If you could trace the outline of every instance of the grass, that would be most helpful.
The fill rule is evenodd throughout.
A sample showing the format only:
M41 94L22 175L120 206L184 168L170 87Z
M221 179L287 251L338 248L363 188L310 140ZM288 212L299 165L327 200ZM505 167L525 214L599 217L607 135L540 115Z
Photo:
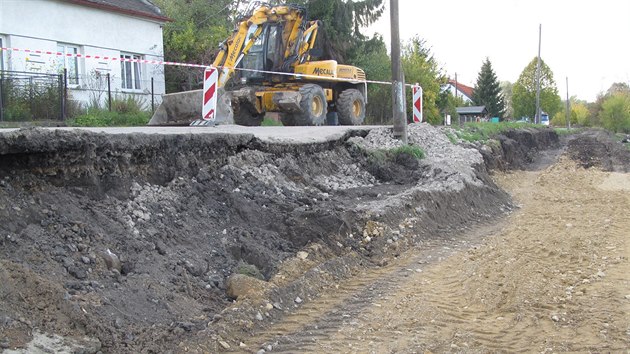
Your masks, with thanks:
M557 127L553 130L560 136L565 136L569 135L576 134L584 130L586 128L579 127L581 128L572 128L570 129Z
M266 117L262 120L261 126L282 126L284 125L280 122L276 120Z
M446 132L446 135L449 140L452 144L457 144L457 137L453 134L450 132Z
M529 123L503 122L496 123L485 122L481 123L467 123L462 127L453 126L458 137L462 140L470 142L474 142L479 141L484 142L489 139L508 130L523 128L541 128L542 126ZM452 143L455 139L447 134Z
M94 111L78 116L74 119L70 119L66 122L69 126L88 127L113 127L136 126L143 126L147 124L151 116L150 112L137 111L137 112L122 113L113 111L111 112L107 110L92 110Z
M419 146L413 145L405 145L390 150L389 153L393 155L394 157L399 155L402 154L406 154L414 157L417 159L423 159L425 156L425 152Z
M392 161L396 161L399 156L405 154L413 157L417 159L423 159L426 155L423 149L418 146L414 145L407 145L389 149L363 150L367 155L371 161L375 162Z

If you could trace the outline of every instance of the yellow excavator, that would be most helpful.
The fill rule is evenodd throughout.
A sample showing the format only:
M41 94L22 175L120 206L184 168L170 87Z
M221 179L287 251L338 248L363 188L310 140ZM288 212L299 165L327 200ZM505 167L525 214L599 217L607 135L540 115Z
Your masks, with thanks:
M284 126L323 125L327 124L360 125L364 122L367 91L365 72L357 67L339 64L334 60L314 60L323 56L323 50L316 48L318 30L322 25L321 21L307 21L305 8L297 5L272 5L256 1L244 15L239 16L233 34L222 44L212 66L219 68L217 114L216 123L236 124L250 126L259 126L267 112L278 112ZM200 90L163 95L163 100L148 125L201 125L202 94Z

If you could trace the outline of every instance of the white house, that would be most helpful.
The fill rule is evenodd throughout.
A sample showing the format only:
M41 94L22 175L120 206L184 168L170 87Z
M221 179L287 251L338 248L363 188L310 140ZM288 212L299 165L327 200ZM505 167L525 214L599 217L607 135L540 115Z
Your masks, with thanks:
M94 100L104 102L107 95L107 83L105 79L109 73L111 90L115 96L136 95L149 105L151 101L151 85L157 101L165 93L164 66L118 61L123 58L132 59L163 60L163 48L162 25L169 20L148 0L0 0L0 47L36 50L105 57L110 59L90 59L30 53L22 51L0 51L0 69L6 71L50 73L59 73L66 69L70 99L87 103Z
M474 88L463 84L454 80L449 79L447 84L442 87L442 92L447 90L452 94L463 99L465 103L472 104L472 100Z

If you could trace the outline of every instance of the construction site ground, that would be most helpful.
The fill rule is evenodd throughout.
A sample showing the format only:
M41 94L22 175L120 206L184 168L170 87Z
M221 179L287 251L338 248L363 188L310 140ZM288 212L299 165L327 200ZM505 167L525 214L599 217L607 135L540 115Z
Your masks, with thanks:
M269 139L248 134L151 134L30 129L0 133L0 349L7 353L53 352L84 353L276 352L349 353L626 352L630 344L630 270L628 240L630 233L630 149L606 131L590 130L559 138L551 129L510 131L484 144L455 141L453 131L421 124L410 126L410 142L422 147L427 156L419 161L407 153L390 153L399 144L388 128L348 129L320 137Z

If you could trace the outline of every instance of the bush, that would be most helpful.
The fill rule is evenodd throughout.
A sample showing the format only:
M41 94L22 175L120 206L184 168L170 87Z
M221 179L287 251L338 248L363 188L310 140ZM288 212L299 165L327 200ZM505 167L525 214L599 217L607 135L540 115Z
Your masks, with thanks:
M134 113L145 111L147 106L146 102L144 98L133 95L128 95L121 97L117 95L112 99L111 110L114 111L125 114Z
M92 110L86 114L80 115L75 118L68 121L68 125L72 126L93 127L124 126L143 126L147 124L151 116L149 112L137 111L138 112L123 113L112 111L96 109L98 110Z
M630 94L619 93L608 98L603 102L601 111L599 117L605 128L615 132L623 132L627 133L630 132Z

